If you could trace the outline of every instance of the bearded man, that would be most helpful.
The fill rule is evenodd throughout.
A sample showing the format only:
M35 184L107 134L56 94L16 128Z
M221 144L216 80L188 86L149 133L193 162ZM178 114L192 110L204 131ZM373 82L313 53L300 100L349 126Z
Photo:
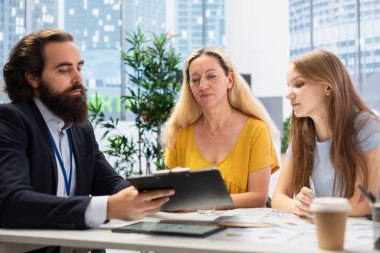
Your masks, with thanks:
M77 47L74 43L72 35L56 28L49 28L34 32L24 37L15 45L3 70L5 89L12 103L0 105L0 227L7 228L81 229L92 227L98 227L108 219L136 220L158 211L174 192L173 190L158 190L140 193L132 186L115 172L99 149L94 134L93 128L87 118L86 92L81 73L84 62Z

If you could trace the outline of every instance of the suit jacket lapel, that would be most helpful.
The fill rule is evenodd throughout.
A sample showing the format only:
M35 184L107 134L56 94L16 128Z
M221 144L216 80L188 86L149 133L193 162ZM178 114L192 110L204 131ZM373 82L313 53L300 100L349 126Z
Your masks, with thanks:
M80 179L82 179L86 177L84 168L83 167L83 161L84 157L83 157L79 147L80 147L80 140L76 129L74 123L71 128L73 151L76 169L76 184L75 195L81 195L81 186Z
M51 166L53 170L55 181L55 194L57 189L58 181L57 164L55 155L49 135L48 129L47 125L42 116L38 108L32 100L28 104L31 111L33 115L33 117L36 123L36 127L37 127L42 137L43 146L49 155L50 160L51 162Z

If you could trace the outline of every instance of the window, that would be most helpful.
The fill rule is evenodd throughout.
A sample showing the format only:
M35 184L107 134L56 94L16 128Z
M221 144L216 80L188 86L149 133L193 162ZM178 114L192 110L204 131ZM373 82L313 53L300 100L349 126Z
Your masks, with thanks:
M143 31L161 33L169 32L185 39L174 39L174 47L185 57L192 49L201 47L206 43L223 47L224 25L224 0L217 0L213 1L203 0L196 1L190 5L188 0L163 1L159 0L117 0L113 1L95 0L88 1L68 0L57 1L51 0L28 1L24 0L8 0L0 2L0 8L2 12L0 24L0 43L1 49L0 62L3 67L10 51L20 38L26 34L41 28L55 26L65 30L74 35L76 44L80 47L82 56L85 60L84 73L84 83L88 90L88 99L94 98L95 93L101 94L101 98L106 105L104 112L110 116L116 117L120 116L120 96L124 91L128 82L123 70L120 51L127 48L123 37L125 32L133 32L138 25ZM213 10L210 15L203 23L203 13L206 9ZM172 4L173 13L166 13L168 3ZM7 101L6 96L0 91L0 102ZM170 25L167 20L174 20ZM194 16L193 11L199 14ZM199 17L202 21L199 25ZM217 11L217 16L213 11Z

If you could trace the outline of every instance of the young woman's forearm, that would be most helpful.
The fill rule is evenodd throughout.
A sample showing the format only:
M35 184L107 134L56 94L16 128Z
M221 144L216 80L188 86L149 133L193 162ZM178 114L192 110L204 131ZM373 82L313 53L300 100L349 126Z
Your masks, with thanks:
M272 199L272 208L289 212L293 212L294 204L294 200L285 194L279 193L274 193Z

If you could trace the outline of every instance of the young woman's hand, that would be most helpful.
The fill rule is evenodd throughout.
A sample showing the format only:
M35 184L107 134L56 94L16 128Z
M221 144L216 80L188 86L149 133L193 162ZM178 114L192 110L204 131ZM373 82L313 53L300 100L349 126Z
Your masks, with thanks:
M292 211L294 213L297 215L302 216L306 216L311 215L310 208L310 206L313 200L312 190L306 187L302 187L301 191L293 196L294 203L294 207Z

